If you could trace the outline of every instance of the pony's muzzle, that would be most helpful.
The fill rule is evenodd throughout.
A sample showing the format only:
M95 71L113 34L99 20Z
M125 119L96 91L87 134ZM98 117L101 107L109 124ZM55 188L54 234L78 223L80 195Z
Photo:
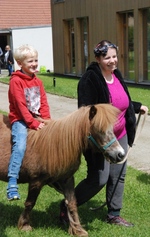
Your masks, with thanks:
M105 152L104 155L108 162L109 161L111 163L115 163L113 164L118 163L119 163L123 161L125 157L125 152L123 148L121 147L122 148L118 150L120 151L115 151L114 153L114 151L111 153L109 153Z
M117 163L123 161L123 160L125 156L125 152L119 152L117 158Z

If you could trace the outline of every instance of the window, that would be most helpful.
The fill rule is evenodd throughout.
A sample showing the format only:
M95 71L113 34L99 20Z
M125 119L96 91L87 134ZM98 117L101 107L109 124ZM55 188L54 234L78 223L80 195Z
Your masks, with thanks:
M143 12L143 66L144 74L143 81L150 81L150 8L146 9L144 9Z
M65 65L65 72L63 73L70 74L74 74L76 70L75 53L75 43L74 26L74 20L72 19L70 20L65 20L64 23L64 49Z
M124 61L125 73L124 77L128 80L133 80L135 79L134 58L134 17L133 12L128 12L123 14L124 28L124 33L123 31L124 37Z
M78 65L78 69L79 67L80 69L81 74L84 73L88 65L89 61L89 41L88 24L88 17L82 17L84 18L79 18L77 19L78 25L78 46L77 44L78 50L78 58L80 58L80 62L79 60L80 65Z
M119 50L120 55L119 56L119 67L123 73L124 78L128 81L133 82L131 81L138 83L145 83L150 82L150 8L146 8L148 9L140 9L136 15L136 19L135 19L133 11L118 14L118 36L119 46L122 50Z
M66 0L53 0L53 3L57 3L64 2Z
M75 65L76 67L75 62L75 41L74 26L74 22L72 19L70 22L69 20L69 25L70 39L70 46L71 60L71 72L74 73L75 73Z
M133 81L135 80L135 58L134 49L135 51L134 44L134 16L133 11L127 11L129 12L121 13L117 14L117 23L118 21L117 27L118 39L119 53L118 58L119 56L119 67L123 75L123 76L126 80Z
M84 70L86 69L88 65L88 60L89 52L88 48L89 48L88 44L89 46L88 41L88 18L84 17L86 18L83 18L82 22L83 36L83 44L84 58Z

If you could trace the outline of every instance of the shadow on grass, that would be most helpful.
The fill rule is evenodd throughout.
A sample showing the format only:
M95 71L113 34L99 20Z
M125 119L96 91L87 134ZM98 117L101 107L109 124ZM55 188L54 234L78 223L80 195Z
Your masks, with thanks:
M57 227L62 229L67 232L68 230L69 229L63 226L61 228L61 224L59 218L59 202L55 202L57 203L51 203L49 207L46 211L40 211L36 210L36 207L31 211L30 219L30 223L34 230L41 228L52 228L56 229ZM5 237L7 237L7 235L5 235L5 231L7 227L12 227L17 229L17 226L19 218L22 212L24 207L20 207L16 205L17 206L10 204L11 205L7 204L0 203L0 213L1 211L0 218L0 236Z
M99 210L95 211L91 211L90 208L93 207L97 207L102 205L103 204L101 201L99 202L95 200L91 200L81 206L78 207L78 212L81 224L82 224L86 231L92 231L93 229L92 225L89 224L93 222L97 219L103 222L105 222L106 217L107 213L107 208L106 206ZM68 230L68 226L64 226L60 221L59 219L59 215L60 209L59 210L60 202L52 202L49 207L46 211L49 213L49 217L51 216L52 223L50 224L61 227L64 231L65 228L66 232Z
M60 221L59 218L59 211L60 201L55 201L57 202L51 202L49 207L44 211L40 211L36 210L36 205L35 208L31 212L30 218L31 222L31 224L34 229L35 230L39 228L51 228L55 229L60 227L63 231L68 232L68 226L63 225ZM5 229L8 227L13 227L17 229L17 226L18 220L22 212L24 207L20 207L16 205L6 204L0 203L0 213L1 211L0 220L0 224L1 222L0 229L0 236L7 237L7 235L5 235ZM91 212L90 207L96 207L102 204L97 201L89 201L89 202L79 207L78 208L79 218L80 216L81 223L87 231L93 229L91 224L90 226L90 222L91 223L96 219L98 219L102 221L105 221L107 211L105 206L103 209L96 211L92 211Z
M137 176L137 180L145 184L150 184L150 175L146 173L142 173Z
M99 207L104 204L103 203L102 201L92 200L89 201L83 205L79 207L78 208L79 215L81 220L81 223L86 226L86 230L88 230L92 231L94 226L89 224L92 223L96 220L98 220L104 222L105 222L107 213L107 206L104 206L104 207L97 210L91 210L91 208L95 208ZM95 230L95 227L94 228Z

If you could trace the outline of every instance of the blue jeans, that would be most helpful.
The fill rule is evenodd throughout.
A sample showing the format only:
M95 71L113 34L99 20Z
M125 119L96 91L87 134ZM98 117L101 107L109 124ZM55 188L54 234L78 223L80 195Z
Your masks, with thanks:
M12 64L8 64L7 66L9 74L10 76L12 74L13 70L13 65Z
M12 151L9 164L8 171L8 177L13 177L17 179L19 178L19 173L22 162L25 152L26 148L27 134L27 128L26 124L22 121L17 121L12 124L11 135L12 133Z

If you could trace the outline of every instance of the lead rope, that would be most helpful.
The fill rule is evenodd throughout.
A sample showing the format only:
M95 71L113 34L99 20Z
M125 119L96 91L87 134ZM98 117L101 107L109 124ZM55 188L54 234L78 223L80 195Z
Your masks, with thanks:
M145 123L148 112L149 111L146 111L143 116L143 119L139 130L140 119L141 121L141 115L143 114L139 113L136 124L136 132L134 142L134 146L136 144L138 137L139 139L139 135L140 135ZM129 147L126 155L123 161L117 163L117 164L121 164L125 162L127 160L129 153L130 152L132 147Z
M146 111L144 115L143 120L139 131L138 127L139 129L139 125L141 117L141 116L143 114L139 113L136 124L136 133L134 143L135 144L144 126L145 121L148 113L148 111ZM129 153L131 149L131 148L130 146L124 159L124 160L116 164L120 164L124 163L120 172L120 174L116 183L111 197L109 202L111 202L111 201L116 190L117 184L118 186L119 179L121 175L124 168L125 162L127 160ZM101 206L95 207L90 207L89 210L94 211L102 209L103 207L107 205L107 202L104 202Z

